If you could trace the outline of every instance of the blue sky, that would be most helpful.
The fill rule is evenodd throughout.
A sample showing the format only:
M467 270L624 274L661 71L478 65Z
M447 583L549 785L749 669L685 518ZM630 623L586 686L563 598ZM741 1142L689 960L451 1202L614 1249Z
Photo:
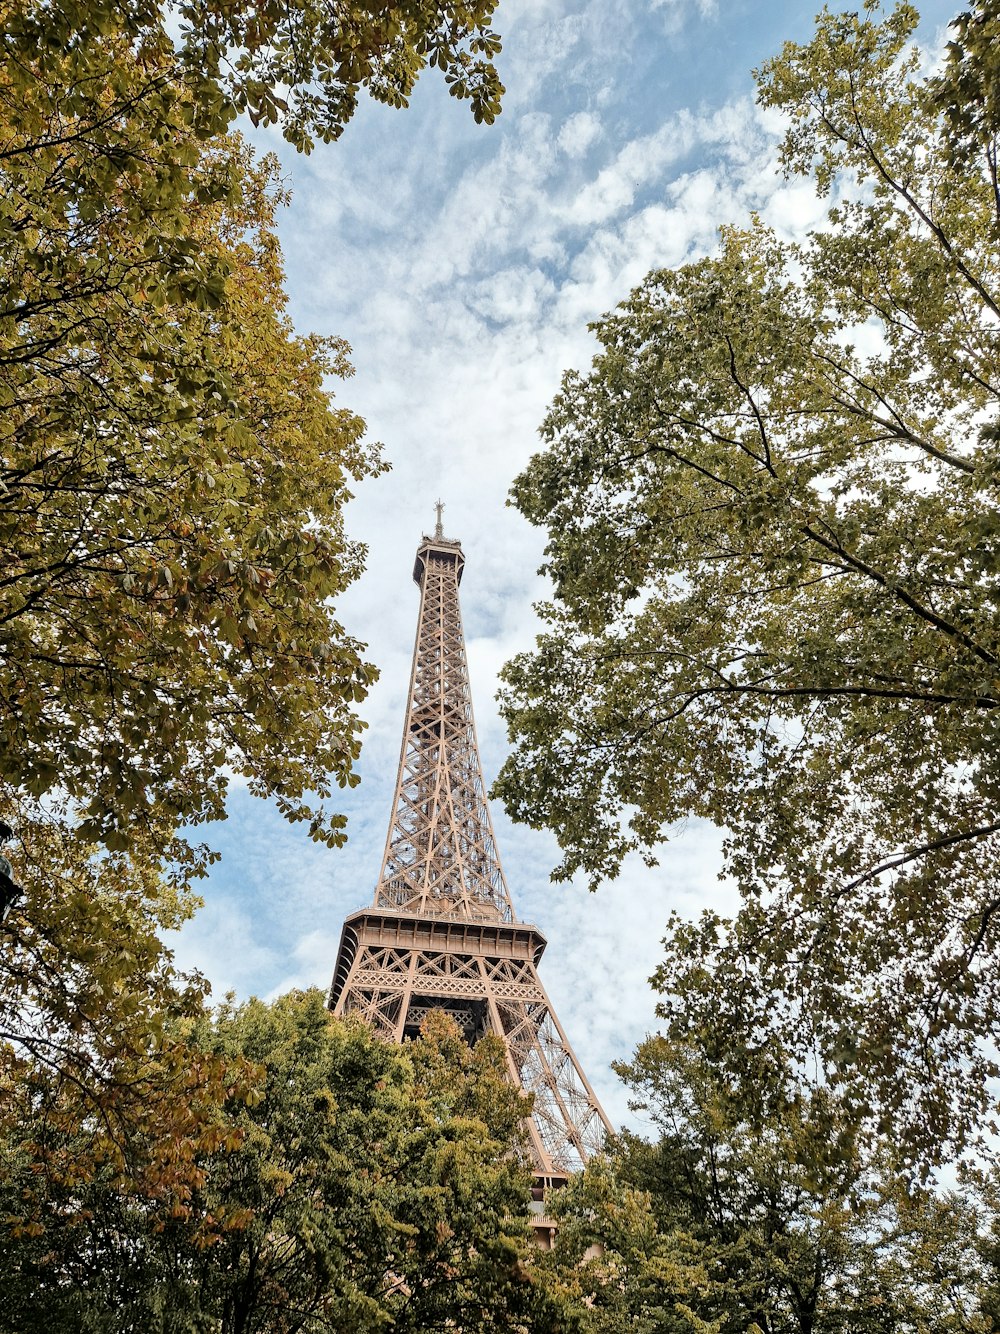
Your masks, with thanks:
M296 157L276 135L253 134L257 146L279 152L293 198L280 219L293 321L299 330L343 335L353 346L356 377L337 390L341 402L366 418L371 438L383 441L393 472L362 487L348 514L349 532L369 545L368 572L338 608L346 628L366 642L383 675L362 710L368 724L359 787L344 797L351 841L338 853L319 848L267 806L234 787L228 821L206 832L223 857L204 888L205 907L173 943L180 964L201 968L217 993L272 996L293 986L328 985L344 915L371 900L390 812L417 609L411 557L441 495L446 533L461 540L468 560L461 592L478 728L488 783L504 759L506 741L493 701L500 664L533 641L543 538L504 504L510 483L537 447L537 427L565 369L587 366L595 347L586 324L615 306L646 273L710 253L720 224L744 222L753 208L782 233L796 235L821 221L824 209L806 184L784 182L774 170L780 120L754 106L751 71L789 39L807 39L814 5L780 0L500 0L495 25L504 37L505 110L493 127L478 126L431 70L405 112L364 105L339 142ZM549 836L516 827L494 806L499 846L517 910L550 938L540 971L568 1035L613 1120L627 1118L626 1094L609 1068L656 1024L649 985L668 913L731 904L731 893L718 880L720 835L697 822L676 831L655 871L637 864L596 894L547 881L558 854ZM939 47L953 4L923 4L922 41Z

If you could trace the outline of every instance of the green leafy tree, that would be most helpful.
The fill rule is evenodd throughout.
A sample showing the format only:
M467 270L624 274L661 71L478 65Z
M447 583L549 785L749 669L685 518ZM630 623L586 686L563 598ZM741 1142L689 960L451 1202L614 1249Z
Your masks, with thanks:
M628 1134L619 1137L607 1159L595 1161L560 1197L557 1207L563 1223L551 1260L596 1334L633 1330L662 1334L691 1330L727 1334L819 1334L954 1331L987 1334L994 1278L987 1256L996 1214L987 1189L937 1194L912 1187L896 1173L891 1144L868 1145L846 1107L828 1089L809 1084L775 1046L765 1055L746 1050L742 1078L720 1074L717 1033L699 1045L679 1046L660 1037L646 1039L630 1064L618 1068L660 1135L653 1143Z
M549 532L547 568L556 589L536 651L507 665L502 703L517 747L496 785L515 817L554 829L566 854L561 873L613 878L630 849L652 855L675 822L696 814L726 829L723 868L744 896L736 921L673 922L658 986L672 1037L717 1023L765 1049L772 1037L805 1060L817 1052L824 1072L874 1128L899 1137L913 1163L927 1164L975 1142L991 1107L1000 1019L997 851L1000 831L997 411L1000 399L998 221L994 126L982 120L957 158L936 82L924 79L909 41L918 16L904 3L885 16L822 13L811 43L787 46L759 75L760 101L787 116L782 164L833 198L826 226L795 246L757 222L724 231L715 256L650 276L617 311L593 326L602 348L588 374L569 372L542 428L546 446L514 485L517 506ZM961 77L973 77L980 55L966 46Z
M583 1329L589 1334L714 1334L719 1326L705 1316L711 1283L698 1239L681 1225L662 1225L649 1190L638 1187L622 1169L618 1157L593 1159L549 1204L559 1224L553 1249L541 1263L555 1275L564 1300L580 1313Z
M0 1279L5 1311L18 1311L22 1329L194 1331L248 1334L252 1331L386 1330L557 1331L569 1328L559 1303L527 1265L529 1176L518 1160L526 1100L505 1078L502 1048L489 1038L470 1050L447 1019L431 1018L421 1039L403 1049L381 1042L360 1022L333 1020L316 991L292 994L272 1004L224 1005L216 1019L198 1024L194 1044L213 1059L254 1061L262 1074L262 1089L253 1106L241 1100L229 1109L243 1137L202 1158L203 1180L185 1217L163 1223L134 1200L95 1181L84 1191L50 1200L52 1216L44 1237L9 1241Z
M403 4L124 0L0 0L0 813L19 833L12 857L24 897L0 926L0 1130L33 1127L19 1143L19 1169L77 1190L97 1173L107 1187L127 1181L156 1204L185 1210L195 1155L218 1138L217 1103L241 1076L208 1059L196 1063L173 1025L200 1012L203 987L176 975L157 935L192 911L186 886L212 856L178 833L224 815L227 772L234 771L327 844L342 841L343 820L322 806L334 787L352 782L361 726L355 711L375 673L336 616L334 601L359 572L363 553L344 536L342 513L352 485L382 468L358 418L334 404L328 382L351 372L343 342L295 335L288 318L273 213L283 198L273 160L257 161L230 126L242 110L257 124L277 123L297 148L339 136L363 93L403 107L422 67L434 65L483 122L499 110L491 0L404 0ZM39 1228L30 1191L10 1215L13 1228Z
M3 344L2 490L2 762L10 803L60 793L74 802L83 835L118 850L150 837L167 853L174 828L223 815L227 762L326 840L338 839L339 824L311 811L301 797L350 781L360 726L352 710L373 675L330 605L360 569L360 552L343 537L342 512L351 479L378 470L357 418L333 406L322 377L350 371L342 344L295 336L284 314L281 264L273 229L275 164L255 165L237 139L206 147L185 126L183 93L167 83L151 108L145 97L93 155L64 144L16 159L16 188L4 198L21 232L9 252L7 295L14 308ZM103 57L125 83L137 64L111 43ZM119 139L146 146L117 153Z
M281 4L258 4L243 0L182 0L168 7L159 0L127 0L117 5L105 0L4 1L4 46L14 81L29 87L34 77L61 76L68 69L79 77L56 84L70 123L51 136L83 141L99 123L88 124L85 108L99 86L89 84L90 75L103 73L101 47L116 39L140 56L157 84L166 75L185 86L209 130L225 129L237 113L244 111L255 124L280 124L286 139L308 151L315 135L328 142L339 137L354 113L362 92L387 105L404 108L420 73L429 66L442 72L452 96L469 101L476 120L491 123L499 112L503 88L493 62L501 41L489 26L498 0L390 0L390 4L358 0L294 0ZM112 111L117 83L112 77L105 106Z
M978 162L985 164L995 191L998 185L997 136L1000 125L1000 18L988 0L975 0L974 4L957 16L951 25L952 39L948 45L945 67L932 83L936 100L945 118L946 134L956 157L965 164Z
M340 135L362 92L402 107L421 68L435 65L482 121L494 118L501 90L492 59L500 44L488 26L495 0L407 0L400 4L327 3L252 4L7 0L0 51L0 469L1 779L32 798L59 791L83 811L83 834L118 849L153 819L163 831L221 815L227 764L327 841L338 841L341 822L302 802L350 780L360 726L353 710L374 674L335 617L332 602L359 572L361 553L343 534L342 512L352 481L379 470L374 451L361 445L363 422L333 405L324 380L351 372L342 342L295 336L287 318L273 217L278 192L274 162L255 163L239 139L224 137L240 110L259 123L277 122L298 147Z
M88 857L74 829L50 818L21 825L18 877L26 886L26 901L5 921L0 939L0 1175L5 1193L0 1209L0 1232L13 1238L46 1236L53 1220L51 1198L77 1200L95 1179L140 1201L152 1220L187 1214L193 1190L202 1178L198 1157L237 1137L239 1130L221 1114L224 1103L250 1096L252 1069L239 1056L229 1060L194 1048L183 1030L202 1015L205 987L200 977L179 975L161 941L162 931L178 927L194 908L189 896L156 874L151 858L131 858L119 853Z
M238 139L204 143L186 121L190 99L116 33L55 53L43 44L36 64L8 61L1 78L0 247L6 314L0 321L0 647L0 810L19 835L11 854L24 896L0 925L0 1062L11 1097L0 1108L4 1125L22 1116L67 1135L58 1152L66 1174L82 1176L111 1155L116 1180L132 1170L158 1195L148 1140L175 1144L177 1165L190 1164L215 1103L188 1083L189 1053L163 1034L172 1016L198 1013L204 988L176 976L158 936L192 910L185 884L210 855L177 835L178 826L223 815L227 762L331 841L341 837L337 822L303 805L302 794L348 780L359 727L352 710L371 673L325 603L353 577L360 556L343 539L340 513L349 480L379 466L360 444L361 423L334 408L321 384L325 369L346 370L343 348L294 337L283 312L280 258L271 226L276 201L273 164L254 165ZM36 1167L50 1172L49 1138L31 1138ZM222 1097L227 1083L218 1070L210 1081Z

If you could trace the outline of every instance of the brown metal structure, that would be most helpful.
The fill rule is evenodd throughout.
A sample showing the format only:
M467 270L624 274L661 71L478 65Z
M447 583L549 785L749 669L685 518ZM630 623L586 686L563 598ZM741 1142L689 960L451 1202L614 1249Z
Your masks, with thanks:
M397 1043L416 1035L429 1009L444 1008L473 1042L488 1032L502 1038L512 1079L535 1097L528 1130L534 1170L540 1186L559 1184L599 1148L610 1125L577 1061L538 976L537 965L547 941L535 926L517 921L499 858L486 797L474 721L458 592L464 566L461 544L443 537L440 503L436 531L418 547L413 575L422 595L393 811L373 906L351 914L344 926L328 1004L337 1014L358 1013L378 1032Z

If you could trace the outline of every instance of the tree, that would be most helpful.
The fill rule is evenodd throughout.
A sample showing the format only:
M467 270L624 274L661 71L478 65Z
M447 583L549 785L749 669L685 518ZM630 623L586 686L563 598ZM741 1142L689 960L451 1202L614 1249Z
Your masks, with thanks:
M505 1078L502 1048L489 1038L471 1050L443 1016L431 1018L421 1039L403 1049L378 1041L361 1022L334 1020L316 991L289 995L272 1004L227 1005L195 1029L196 1046L218 1058L252 1060L264 1074L263 1096L252 1107L241 1102L231 1108L243 1140L202 1157L203 1180L187 1217L153 1225L141 1204L96 1182L71 1207L66 1194L52 1203L53 1220L44 1240L9 1243L0 1284L5 1310L24 1312L22 1329L126 1330L313 1331L552 1330L566 1329L557 1303L527 1267L529 1177L517 1159L526 1100Z
M951 24L952 38L948 45L945 68L932 82L935 99L945 118L945 133L958 160L966 164L978 160L986 164L993 186L997 187L997 134L1000 129L1000 45L1000 20L988 0L976 0L969 9L959 14Z
M541 430L547 445L515 483L513 498L528 518L548 527L547 567L556 588L536 650L507 665L502 703L516 747L496 787L515 817L554 829L566 854L560 875L586 870L595 882L614 876L631 848L651 854L677 820L696 814L726 829L723 871L737 882L744 902L734 922L673 923L659 983L668 1033L679 1037L710 1022L740 1030L763 1048L775 1035L802 1058L813 1058L874 1127L902 1138L912 1162L927 1164L975 1142L992 1105L999 1017L997 848L1000 831L997 450L1000 195L994 174L996 121L981 120L957 157L935 81L922 80L909 40L918 16L904 3L886 16L821 14L809 45L789 45L759 74L760 100L788 117L782 164L833 198L827 224L798 246L781 241L759 221L723 232L717 255L650 276L619 309L594 326L602 348L588 374L569 372ZM968 45L961 56L967 80L981 57Z
M0 1175L6 1191L0 1208L0 1232L14 1239L46 1236L53 1222L52 1198L75 1201L98 1180L106 1191L122 1192L148 1213L150 1222L188 1214L192 1193L202 1177L198 1156L240 1137L238 1129L221 1112L227 1098L234 1105L253 1092L253 1068L239 1056L228 1059L194 1048L183 1030L202 1015L206 987L201 979L177 974L160 933L180 925L193 909L188 896L160 878L146 861L118 853L82 859L79 839L68 826L48 819L21 827L22 861L31 890L27 911L14 913L5 925L0 953Z
M407 0L400 4L238 4L15 0L6 10L0 67L0 270L5 296L0 315L0 547L5 555L0 597L3 780L33 798L58 790L82 809L84 834L116 849L157 813L163 830L220 816L228 764L320 837L336 843L342 823L306 806L302 795L350 781L360 725L353 710L374 675L330 605L358 573L362 552L343 535L342 512L351 481L379 471L375 451L360 444L364 423L332 406L323 378L350 373L345 344L295 336L285 315L281 265L272 225L278 192L274 162L256 165L240 140L223 137L240 110L257 123L277 122L298 147L340 135L363 88L380 100L403 107L421 68L431 63L483 121L495 118L501 89L492 60L500 42L488 27L495 0Z
M811 1083L773 1046L765 1055L744 1049L745 1067L738 1081L719 1073L717 1033L705 1033L699 1046L649 1037L620 1072L660 1135L653 1143L628 1133L618 1138L606 1160L594 1160L558 1199L561 1229L552 1258L557 1272L588 1310L588 1328L599 1334L621 1331L791 1334L988 1331L994 1275L982 1252L989 1249L995 1215L987 1189L935 1193L914 1188L896 1174L892 1144L867 1145L848 1110L829 1089Z
M220 1069L189 1082L190 1053L164 1032L172 1017L199 1012L205 988L175 975L158 935L192 911L186 883L209 857L176 831L224 813L224 762L243 769L258 792L276 788L288 814L311 818L319 835L335 841L340 829L300 801L305 788L328 789L324 758L337 781L348 781L359 728L352 708L370 672L324 602L353 577L360 556L342 539L341 512L349 477L378 467L359 442L361 423L332 407L321 385L324 368L345 369L343 350L294 337L282 312L280 259L271 227L275 205L273 164L255 167L237 138L204 144L185 119L190 100L150 57L112 34L56 53L43 45L36 65L8 60L0 87L4 185L0 245L6 314L0 325L0 541L5 555L0 583L0 807L20 840L13 857L24 896L0 925L0 1066L6 1091L0 1119L28 1118L39 1132L27 1141L35 1169L52 1171L47 1125L55 1124L66 1174L84 1180L100 1163L177 1202L187 1188L185 1175L229 1082ZM156 1142L178 1168L155 1183Z
M695 1238L682 1226L662 1226L649 1191L635 1186L616 1155L592 1159L549 1204L559 1224L553 1248L540 1262L553 1272L566 1301L579 1311L586 1334L715 1334L717 1326L704 1316L711 1283Z
M72 800L85 836L118 850L152 835L166 855L174 828L223 814L225 762L247 775L255 791L274 792L288 814L313 818L301 795L349 781L360 726L351 711L372 675L328 604L358 573L361 554L344 539L341 517L350 479L378 470L356 417L333 408L321 378L349 370L343 346L295 337L283 312L280 259L273 233L275 166L254 166L238 139L207 145L186 125L191 100L163 74L157 79L117 38L88 51L86 79L101 81L84 110L94 121L84 142L36 143L81 71L68 69L32 101L19 84L10 84L6 207L12 240L4 253L9 307L0 357L3 366L2 634L3 776L11 804L57 791ZM97 126L106 79L112 82L110 124ZM335 840L338 826L318 817L315 832Z
M342 842L343 819L321 805L334 787L352 782L361 726L355 709L375 674L332 605L360 570L363 551L344 536L343 509L354 481L380 471L377 449L362 443L363 422L334 404L328 378L351 373L344 343L295 335L288 318L273 214L282 197L274 161L257 162L230 126L240 110L257 123L277 123L298 148L340 135L362 92L402 107L421 68L435 65L480 121L494 119L501 89L493 64L492 0L403 0L403 4L155 2L151 0L11 0L0 9L0 813L20 836L12 858L25 895L0 926L0 1131L33 1121L38 1133L19 1142L20 1167L81 1186L95 1175L117 1188L124 1182L183 1211L195 1155L220 1137L217 1103L242 1075L193 1056L170 1026L200 1012L204 986L176 975L157 935L192 911L188 883L212 858L186 831L224 815L227 773L233 771L326 843ZM36 1227L28 1196L11 1225Z
M167 9L160 0L129 0L116 6L107 0L59 0L42 6L35 0L9 0L5 12L4 46L12 83L65 73L66 63L83 77L56 85L70 119L71 138L79 143L101 120L91 123L80 116L81 104L95 91L89 76L101 69L102 49L110 38L121 41L154 72L152 93L163 74L184 85L211 132L226 128L237 113L245 112L254 124L279 124L287 140L308 151L316 134L327 143L339 137L356 110L361 90L389 106L405 107L419 74L429 65L440 69L453 96L469 101L476 120L491 123L499 112L503 87L492 62L501 42L489 26L497 0L398 0L384 4L361 0L294 0L282 5L256 5L244 0L183 0Z

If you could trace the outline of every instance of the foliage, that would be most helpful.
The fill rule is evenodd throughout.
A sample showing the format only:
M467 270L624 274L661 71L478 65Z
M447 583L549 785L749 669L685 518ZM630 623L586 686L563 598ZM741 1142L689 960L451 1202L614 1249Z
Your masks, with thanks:
M901 1136L911 1162L927 1164L975 1141L990 1105L1000 1019L997 720L1000 716L996 414L1000 397L998 197L988 144L956 158L941 106L908 44L917 16L905 3L886 16L822 13L809 45L788 45L760 74L760 100L788 117L783 166L833 197L827 225L796 246L761 224L724 230L717 255L650 276L615 313L593 326L602 347L588 374L569 372L542 428L546 446L515 484L514 500L531 521L548 526L547 567L556 589L536 651L507 665L503 705L517 747L496 787L515 817L554 828L567 855L560 872L613 878L628 850L653 851L676 821L695 814L727 829L724 868L744 898L732 927L710 912L694 926L674 921L658 983L669 1034L679 1039L720 1024L764 1050L774 1037L801 1059L813 1059L873 1127ZM966 45L962 66L969 78L981 55Z
M975 0L971 7L958 15L951 25L952 39L948 45L945 67L932 83L935 98L945 118L945 131L956 157L967 162L979 158L985 161L994 189L998 187L997 164L997 137L1000 132L1000 17L989 0Z
M94 92L88 81L100 68L102 46L117 39L141 58L159 82L164 76L185 88L197 121L214 133L226 128L237 113L245 112L254 124L279 124L287 140L308 151L316 134L326 142L338 138L354 114L362 90L381 103L405 108L420 72L428 66L441 70L452 96L469 101L476 121L491 123L499 112L503 87L493 63L501 42L489 26L497 0L394 0L390 4L356 0L291 0L287 3L251 3L247 0L181 0L168 7L159 0L51 0L4 0L4 47L15 82L33 72L61 89L71 118ZM65 79L66 62L79 78Z
M526 1099L505 1080L500 1045L487 1039L471 1051L443 1017L430 1021L421 1039L404 1049L379 1041L359 1022L333 1020L316 991L292 994L272 1004L227 1005L196 1029L197 1045L210 1057L256 1061L265 1080L255 1105L238 1102L229 1107L243 1138L202 1158L203 1182L194 1195L189 1216L153 1225L143 1205L95 1181L79 1199L54 1201L45 1239L8 1244L0 1287L5 1309L24 1312L22 1329L218 1331L385 1331L564 1329L558 1305L526 1267L528 1177L515 1158Z
M681 1227L660 1227L649 1192L632 1185L616 1160L596 1158L560 1192L550 1206L560 1225L552 1252L544 1261L558 1276L565 1298L582 1313L584 1330L596 1334L715 1334L715 1327L695 1310L709 1292L709 1275L700 1258L697 1240Z
M339 838L339 824L306 807L301 795L349 781L360 725L351 710L373 675L327 603L357 575L360 555L344 538L341 517L350 479L376 469L356 418L332 407L321 377L349 371L343 346L294 336L283 312L280 260L273 231L275 163L254 164L237 140L206 148L184 124L189 107L178 87L156 79L116 41L88 53L87 80L103 80L84 113L95 119L84 140L43 142L63 91L80 72L66 69L61 88L11 82L4 99L9 143L3 210L9 242L0 252L9 306L0 334L3 551L0 773L12 789L38 799L57 790L77 803L85 836L117 850L149 836L165 851L174 828L223 814L225 762L328 840ZM108 124L100 123L104 79L112 82Z
M295 336L287 319L273 215L279 198L275 161L256 164L238 139L222 137L240 109L257 122L280 122L294 144L337 137L353 113L360 89L402 106L422 66L439 66L457 96L471 98L477 119L493 119L500 90L491 59L499 43L487 26L494 0L407 0L403 3L181 4L8 0L0 49L0 411L0 544L5 556L0 598L2 779L35 798L57 790L83 808L84 834L117 850L151 820L163 831L221 815L227 763L326 841L338 842L341 822L309 808L302 796L351 781L360 725L352 711L374 675L329 605L359 572L361 551L345 539L341 516L351 480L379 471L375 452L360 445L363 423L332 405L323 377L350 374L344 343Z
M593 1162L559 1199L563 1223L553 1258L562 1278L588 1299L589 1327L596 1334L635 1329L650 1334L692 1330L720 1334L819 1334L836 1331L963 1331L986 1334L995 1271L984 1255L995 1214L982 1192L929 1193L907 1186L894 1172L891 1145L868 1150L836 1096L805 1081L773 1048L764 1062L749 1052L742 1080L720 1078L714 1052L676 1045L658 1037L642 1043L632 1063L620 1069L661 1135L656 1143L622 1135L607 1160Z
M5 31L0 82L0 270L4 295L0 332L0 807L19 835L13 859L25 896L0 926L0 1065L3 1071L2 1127L26 1117L30 1167L81 1181L98 1168L113 1182L134 1172L136 1189L182 1203L194 1154L214 1137L213 1110L230 1081L221 1068L194 1065L184 1044L166 1035L173 1017L199 1012L203 988L175 975L158 935L191 911L183 885L210 855L177 837L176 828L223 814L226 762L329 840L341 838L339 822L303 804L302 793L349 780L359 725L351 712L371 673L325 603L354 576L360 556L343 539L341 513L349 479L378 467L359 443L361 423L333 408L321 382L326 370L346 370L343 348L294 337L283 312L280 259L273 233L274 165L255 166L238 138L207 143L192 122L192 101L155 44L132 43L122 25L82 31L63 47L39 39L32 51L16 47L31 11L18 7Z
M41 1228L33 1181L74 1195L89 1183L134 1191L148 1209L186 1209L200 1153L227 1139L218 1101L245 1091L243 1064L192 1054L175 1023L199 1014L204 988L176 975L158 937L192 910L186 884L212 857L177 833L223 815L227 772L234 771L326 843L342 842L343 819L308 800L352 781L361 725L354 710L375 673L336 618L332 602L358 574L363 552L344 537L342 514L352 481L380 471L376 449L361 444L363 422L334 405L326 379L351 373L343 342L295 336L287 317L273 213L282 199L274 160L258 162L229 127L240 110L258 124L278 123L296 147L339 136L364 89L380 101L404 106L421 67L435 65L479 120L493 120L499 99L491 0L403 0L403 4L293 3L8 0L0 6L0 810L20 835L13 861L26 896L0 927L0 1132L18 1141L11 1175L28 1183L9 1211L13 1228Z
M147 862L117 854L81 859L81 843L67 824L51 820L22 821L20 831L26 900L0 927L0 1174L4 1187L0 1224L9 1239L45 1237L51 1225L52 1199L77 1200L96 1178L108 1190L130 1191L152 1218L187 1214L193 1190L202 1179L197 1157L233 1139L238 1132L219 1115L223 1100L248 1096L250 1071L246 1062L194 1050L177 1026L201 1014L204 992L199 980L177 974L159 936L163 930L178 926L192 909L185 896L150 870Z

